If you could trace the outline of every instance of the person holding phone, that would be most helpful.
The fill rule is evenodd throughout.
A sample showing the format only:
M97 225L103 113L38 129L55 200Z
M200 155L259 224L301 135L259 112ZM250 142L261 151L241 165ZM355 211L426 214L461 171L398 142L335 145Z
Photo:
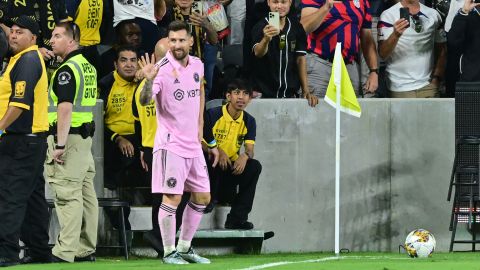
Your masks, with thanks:
M304 29L298 20L287 16L291 6L292 0L268 0L268 5L271 11L268 16L259 21L253 28L252 33L253 46L252 50L255 57L253 61L254 65L253 79L256 85L262 94L262 98L289 98L296 97L301 89L302 96L308 100L308 104L313 107L318 103L318 99L312 93L308 85L307 77L306 58L306 35Z
M389 96L395 98L430 98L439 96L439 85L444 73L446 57L446 40L440 15L437 11L422 4L417 0L403 0L381 13L378 25L379 55L386 61L386 68L387 82L389 89ZM434 60L434 51L438 51L438 57Z
M332 0L301 0L301 22L308 36L307 43L307 71L310 87L318 97L324 97L330 80L333 60L336 42L342 41L342 55L353 86L357 95L370 93L374 94L378 87L378 74L377 51L371 30L372 26L372 18L369 0L336 1ZM369 70L368 78L363 87L360 85L359 68L360 59L359 54L361 48Z

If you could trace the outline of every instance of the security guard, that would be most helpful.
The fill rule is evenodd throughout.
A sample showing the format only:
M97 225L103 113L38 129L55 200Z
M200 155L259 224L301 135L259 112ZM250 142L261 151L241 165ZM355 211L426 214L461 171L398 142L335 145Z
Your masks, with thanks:
M55 194L55 205L61 229L52 253L52 261L95 261L94 255L97 239L98 213L98 203L93 183L95 172L94 160L91 151L94 127L92 111L96 103L97 88L96 81L96 69L84 58L79 49L80 30L76 24L69 22L57 24L52 34L51 43L53 52L64 60L60 67L56 70L51 79L49 91L49 113L50 135L47 140L48 144L46 167L47 180Z
M26 16L21 16L10 22L9 44L13 55L0 82L0 130L5 130L0 142L0 267L18 264L20 233L23 242L29 246L30 255L38 261L50 262L50 250L48 246L48 207L45 200L43 165L47 148L46 141L46 133L48 129L47 108L48 104L47 91L47 77L44 62L36 44L39 33L39 26L34 20Z

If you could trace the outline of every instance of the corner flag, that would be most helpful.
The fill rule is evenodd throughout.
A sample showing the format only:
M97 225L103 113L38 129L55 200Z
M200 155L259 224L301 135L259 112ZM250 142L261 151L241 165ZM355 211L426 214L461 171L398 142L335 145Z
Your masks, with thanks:
M344 112L353 116L360 117L361 115L361 108L358 102L343 59L341 52L341 43L337 43L335 51L333 63L332 68L331 76L326 93L324 100L333 107L336 108L337 106L337 91L341 90L340 91L340 110Z

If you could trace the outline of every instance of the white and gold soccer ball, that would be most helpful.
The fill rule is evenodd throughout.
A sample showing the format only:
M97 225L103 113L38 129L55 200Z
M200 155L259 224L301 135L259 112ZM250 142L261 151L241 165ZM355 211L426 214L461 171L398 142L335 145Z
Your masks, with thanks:
M431 256L435 249L436 241L432 233L426 230L422 229L418 229L409 233L406 239L405 244L405 248L409 256L412 257L426 258Z

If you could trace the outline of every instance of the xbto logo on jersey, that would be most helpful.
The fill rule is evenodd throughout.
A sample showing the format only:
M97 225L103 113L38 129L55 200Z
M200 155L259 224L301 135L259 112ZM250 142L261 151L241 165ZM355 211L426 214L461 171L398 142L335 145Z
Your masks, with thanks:
M182 89L178 89L173 93L176 100L179 101L183 100L185 96L185 91L181 90ZM191 90L187 90L186 93L188 98L193 98L197 96L200 96L200 89L195 89Z

